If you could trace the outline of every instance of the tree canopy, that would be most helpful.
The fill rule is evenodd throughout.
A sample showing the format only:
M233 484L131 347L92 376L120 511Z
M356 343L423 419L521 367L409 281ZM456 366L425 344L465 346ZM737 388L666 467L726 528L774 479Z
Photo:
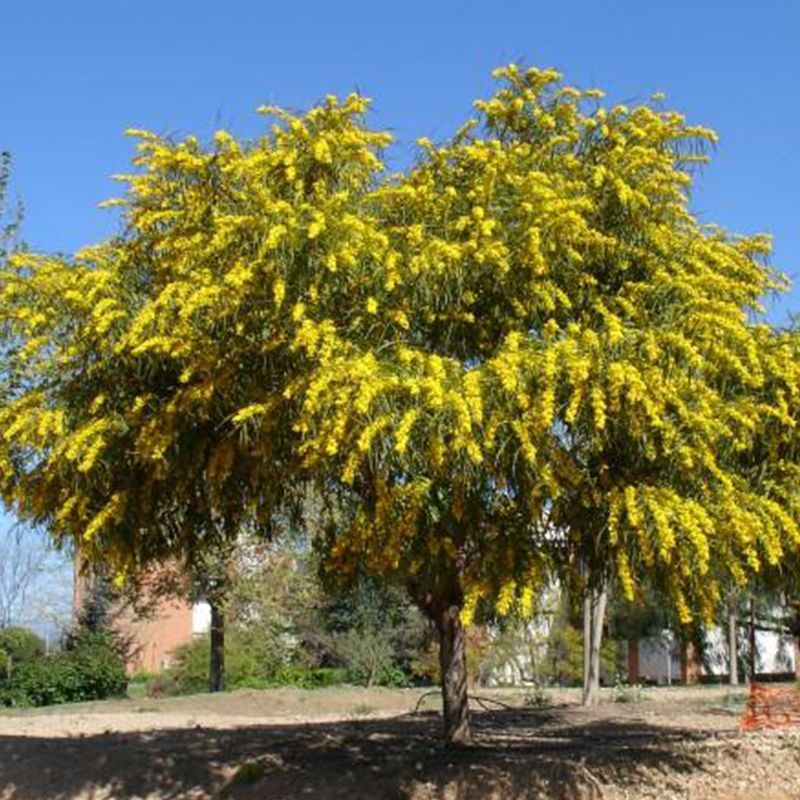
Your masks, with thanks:
M482 605L501 613L530 606L537 587L552 573L583 591L616 582L630 599L645 573L667 593L684 623L718 605L720 583L774 564L798 543L796 477L797 345L793 333L777 333L762 320L761 301L787 281L767 264L768 238L736 235L700 222L689 206L693 177L715 135L654 101L633 107L604 105L601 92L565 86L557 72L511 66L497 71L498 89L452 139L440 144L421 140L415 163L401 174L388 174L383 153L392 137L366 127L364 97L329 98L303 115L265 108L277 121L261 139L244 143L221 131L208 146L139 132L137 171L126 177L122 234L71 258L16 255L0 277L0 321L7 364L0 391L0 488L7 503L64 537L80 537L87 552L132 573L151 560L203 548L252 519L264 526L293 486L311 481L335 510L317 541L331 569L343 575L361 570L402 581L440 629L448 738L468 736L462 622Z

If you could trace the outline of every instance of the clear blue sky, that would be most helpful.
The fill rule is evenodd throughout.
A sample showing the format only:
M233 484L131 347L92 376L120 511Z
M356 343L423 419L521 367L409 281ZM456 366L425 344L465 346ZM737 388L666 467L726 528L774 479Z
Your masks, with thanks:
M114 230L114 213L96 209L97 203L119 191L108 176L127 169L132 142L121 135L127 127L146 127L163 133L207 135L220 126L242 135L257 134L261 122L253 110L265 101L302 109L330 92L362 91L375 99L373 125L393 130L399 140L395 158L402 165L418 135L444 139L469 112L472 99L491 91L490 69L510 61L560 68L571 82L605 88L613 100L631 102L664 90L671 105L719 132L722 140L695 196L695 206L705 219L739 232L769 231L775 236L774 264L798 276L798 287L771 310L777 321L800 302L800 0L674 0L658 2L435 0L370 1L166 0L10 0L0 8L0 149L10 149L15 159L15 190L26 204L25 238L34 249L71 251Z

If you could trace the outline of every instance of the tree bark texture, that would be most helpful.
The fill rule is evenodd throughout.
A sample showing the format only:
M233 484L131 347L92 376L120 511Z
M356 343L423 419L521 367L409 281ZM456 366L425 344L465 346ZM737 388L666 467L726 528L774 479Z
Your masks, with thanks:
M592 587L587 590L587 597L584 602L584 671L585 675L582 701L584 706L589 706L597 704L600 698L600 673L602 636L607 597L606 587Z
M749 661L750 683L756 683L757 654L756 637L755 612L755 599L751 597L749 603L749 637L750 643Z
M225 691L225 661L224 657L225 635L224 614L221 604L215 599L210 599L209 602L211 614L209 672L210 689L212 693Z
M437 621L439 636L439 658L442 688L445 742L452 744L463 744L470 740L468 696L468 682L465 643L465 633L460 617L461 607L456 605L451 605L443 610Z
M729 679L730 686L738 686L739 682L738 671L738 641L737 618L737 607L735 601L732 600L729 605L728 614L729 660L730 658Z

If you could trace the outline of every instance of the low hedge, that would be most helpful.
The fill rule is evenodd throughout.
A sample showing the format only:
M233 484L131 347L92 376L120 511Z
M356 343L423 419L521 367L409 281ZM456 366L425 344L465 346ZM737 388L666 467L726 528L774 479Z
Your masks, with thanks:
M314 689L344 684L348 679L348 671L343 668L329 668L323 667L317 668L287 667L278 674L270 685L275 686L290 686L307 689Z
M349 677L346 668L310 667L298 664L280 664L269 647L270 643L238 632L232 632L225 640L225 685L228 690L247 689L257 690L289 686L308 689L320 688L346 683ZM207 636L202 636L176 650L172 666L165 672L151 678L148 682L146 692L150 696L203 693L209 691L209 641Z
M48 657L43 657L13 667L9 679L0 680L0 705L22 707L34 707L63 703L103 699L108 697L125 695L127 684L123 661L103 634L91 634L76 640L74 648Z

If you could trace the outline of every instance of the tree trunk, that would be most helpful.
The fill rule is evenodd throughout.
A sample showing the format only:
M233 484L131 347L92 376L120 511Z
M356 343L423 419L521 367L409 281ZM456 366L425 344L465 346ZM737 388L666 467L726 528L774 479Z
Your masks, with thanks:
M444 725L444 737L448 744L463 744L469 742L470 738L466 657L465 646L465 634L460 617L460 606L452 605L444 609L437 622L440 649L439 656L443 701Z
M597 704L600 698L600 673L602 636L607 596L607 592L604 586L590 589L587 594L588 604L584 601L584 668L585 676L582 701L584 706L589 706ZM586 612L588 607L588 625Z
M209 671L210 689L212 693L225 691L224 643L225 639L224 616L221 603L215 598L209 598L211 616L210 633L210 650Z
M684 685L693 685L699 683L701 672L701 666L698 648L693 640L689 640L684 642L681 649L681 678Z
M738 674L738 645L737 622L737 609L735 601L731 600L729 605L728 614L729 657L730 661L729 678L729 682L731 686L738 686L739 681Z
M755 605L754 598L751 596L749 603L749 610L750 614L749 627L750 651L749 655L750 667L750 679L751 683L756 683L756 666L757 662L755 616Z
M591 645L592 635L592 592L587 588L583 602L583 680L582 682L584 697L585 698L590 677Z
M794 644L794 659L795 677L797 681L800 681L800 634L795 634L793 638Z
M630 636L627 643L628 649L628 682L630 686L638 685L640 681L640 664L639 641L638 636Z

